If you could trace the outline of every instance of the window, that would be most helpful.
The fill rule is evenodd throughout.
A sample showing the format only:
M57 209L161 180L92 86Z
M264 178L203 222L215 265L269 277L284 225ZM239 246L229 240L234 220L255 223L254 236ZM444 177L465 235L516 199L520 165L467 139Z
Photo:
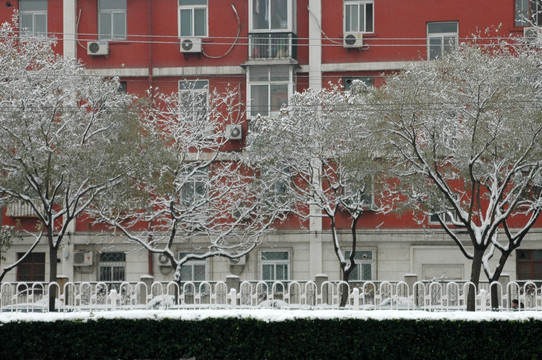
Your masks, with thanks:
M516 250L517 258L516 262L517 270L517 280L542 280L542 250Z
M458 219L457 214L454 210L451 214L443 209L441 211L436 213L429 216L429 224L432 225L440 224L440 223L438 219L440 216L441 218L445 224L449 224L453 223L454 219L456 222ZM453 197L457 200L459 199L459 195L454 193Z
M207 195L208 168L198 168L194 170L187 170L186 174L186 178L184 183L181 189L181 199L182 205L186 207L193 206L204 203Z
M542 0L515 0L515 26L523 26L542 25Z
M126 0L99 0L98 5L98 15L99 39L112 40L122 40L126 39L127 33L127 4Z
M261 279L270 283L276 281L289 280L289 271L290 257L288 251L262 251L261 254Z
M427 42L428 60L434 60L441 57L452 50L458 43L458 22L436 22L427 24Z
M191 260L183 264L181 268L181 282L190 281L195 282L195 286L199 287L199 283L206 280L206 260ZM181 259L187 255L192 254L187 252L179 252L179 259Z
M181 120L191 120L196 121L207 120L209 103L209 82L206 80L183 80L179 82L180 107L179 112L179 116Z
M356 250L354 257L355 257L355 266L350 275L348 281L369 281L373 279L374 269L374 251L365 249L366 250ZM348 262L349 256L350 258L351 251L346 251L345 255Z
M19 6L20 26L22 30L30 33L43 35L47 35L47 0L19 0Z
M45 253L31 253L17 266L17 281L28 282L45 281ZM24 253L17 253L17 258L20 259L24 256Z
M359 88L363 86L363 85L367 87L373 87L374 85L374 77L370 76L351 76L347 77L343 77L343 87L344 91L355 91L356 88Z
M250 113L251 116L261 115L266 116L273 112L278 112L283 106L287 106L289 94L293 91L293 81L291 81L291 67L286 65L282 66L256 66L250 67L248 75L249 79Z
M178 4L179 6L178 12L179 26L179 37L188 37L192 36L199 37L203 37L207 36L208 32L207 7L208 7L207 0L179 0Z
M289 23L289 7L293 6L290 0L251 0L251 30L259 31L280 30L286 31L292 28Z
M374 11L373 0L344 0L344 32L356 32L369 33L374 32Z
M126 258L126 254L122 252L107 252L100 254L99 273L99 281L112 282L120 282L125 281Z
M374 210L376 206L374 199L373 180L372 176L368 175L366 177L353 180L346 179L345 184L342 190L342 203L350 208L357 208L361 207L366 210Z

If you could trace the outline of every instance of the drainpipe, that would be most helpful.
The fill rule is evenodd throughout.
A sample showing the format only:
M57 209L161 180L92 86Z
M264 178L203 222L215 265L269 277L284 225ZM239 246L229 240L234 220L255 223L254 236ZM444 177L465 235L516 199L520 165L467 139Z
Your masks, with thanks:
M152 0L148 0L148 32L149 46L148 44L149 50L149 55L148 74L148 78L149 86L151 86L153 81L153 53L152 20Z

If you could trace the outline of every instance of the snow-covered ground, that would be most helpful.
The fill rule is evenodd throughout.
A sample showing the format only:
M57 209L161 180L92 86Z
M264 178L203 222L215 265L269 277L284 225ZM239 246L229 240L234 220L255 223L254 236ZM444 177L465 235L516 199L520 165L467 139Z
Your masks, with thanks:
M198 320L210 318L251 318L270 322L300 319L374 319L378 320L397 319L420 320L456 320L479 321L492 321L511 320L515 321L542 320L542 312L528 311L482 312L466 312L462 311L446 312L404 311L391 310L369 311L339 310L291 310L269 309L239 309L237 310L145 310L93 312L54 313L0 313L0 323L23 321L32 321L87 320L122 318L126 319L165 319Z

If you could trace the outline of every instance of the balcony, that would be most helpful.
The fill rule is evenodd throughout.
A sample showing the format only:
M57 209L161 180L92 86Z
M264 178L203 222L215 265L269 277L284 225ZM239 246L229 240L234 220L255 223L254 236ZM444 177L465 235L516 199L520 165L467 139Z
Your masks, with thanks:
M249 34L249 60L285 60L296 59L297 55L297 51L295 34L290 32L285 33L273 32L271 33L253 33Z

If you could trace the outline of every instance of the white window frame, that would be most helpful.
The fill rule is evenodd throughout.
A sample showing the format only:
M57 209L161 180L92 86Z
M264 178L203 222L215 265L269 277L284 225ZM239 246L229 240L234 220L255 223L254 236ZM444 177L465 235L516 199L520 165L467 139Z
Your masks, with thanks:
M274 283L276 281L289 281L291 277L291 253L289 250L271 249L261 251L259 255L260 263L260 279L270 284ZM264 255L269 253L280 253L287 254L287 259L264 259ZM264 279L264 266L270 266L271 264L273 267L273 279ZM277 266L286 266L286 272L285 270L286 279L277 279Z
M23 0L19 0L19 22L21 25L21 30L33 34L47 35L48 27L48 5L47 0L42 0L34 4L38 4L42 5L45 4L45 8L40 10L34 9L35 10L28 9L24 9L25 5L22 4L30 4ZM45 16L45 28L43 31L36 29L37 24L36 23L36 19L40 16ZM23 28L23 17L27 16L31 17L31 23L30 27Z
M363 33L374 33L374 0L344 0L343 5L343 25L344 33L356 32ZM371 22L367 21L368 12L367 7L370 6L370 10ZM347 26L349 17L350 19L350 27ZM368 29L368 23L372 26ZM351 11L351 9L356 9L355 11ZM363 15L363 19L359 18Z
M355 268L350 274L350 278L348 281L371 281L375 279L376 261L376 249L372 248L363 248L359 249L356 249L355 260ZM365 276L363 265L370 265L370 276ZM346 261L349 262L349 259L351 251L346 249L344 252ZM356 279L351 279L351 278L354 273L356 275Z
M450 215L447 210L444 212L438 213L431 215L428 216L428 224L431 225L440 225L440 223L436 217L442 214L443 214L444 217L443 222L446 224L453 224L453 220L457 221L457 213L454 213L452 218ZM455 199L457 200L459 199L459 195L458 194L454 194Z
M296 28L294 23L296 10L295 12L296 1L292 0L249 0L249 32L260 32L264 33L277 32L296 32ZM286 3L286 19L278 19L267 9L272 9L278 2ZM267 23L267 27L259 26L255 28L256 17L257 19L256 13L260 13L261 12L264 19ZM279 26L274 26L275 22ZM259 7L263 5L264 9ZM278 7L283 8L283 5Z
M102 0L98 0L98 38L101 40L108 40L112 41L121 40L127 40L127 0L124 3L124 7L110 8L103 8L100 6ZM115 26L115 21L116 15L124 15L124 26L123 33L117 36L114 32ZM102 33L102 16L110 16L110 21L111 27L109 33Z
M441 22L427 22L427 60L434 60L440 57L446 53L446 48L450 46L449 42L452 37L454 42L453 46L457 46L459 38L459 23L456 21L445 21ZM429 27L434 24L452 24L452 23L456 25L456 31L451 32L429 32ZM440 42L440 51L437 57L432 57L431 52L432 45L430 40L434 40L439 38Z
M524 27L542 25L542 0L515 0L514 9L514 25L518 27Z
M208 272L207 259L202 260L190 260L185 263L181 266L181 272L183 268L190 268L190 275L191 273L190 279L186 279L181 276L181 282L193 282L197 289L201 283L207 281L208 276ZM203 266L204 268L203 274L205 278L201 279L195 279L196 272L195 267L198 266ZM193 253L186 251L178 251L178 259L182 259L185 256Z
M256 101L253 97L255 92L253 87L267 87L267 105L265 111L258 112L263 116L266 116L279 113L281 105L280 103L272 104L275 99L271 90L273 86L287 86L287 92L285 100L286 101L281 103L288 106L288 101L294 90L293 67L289 65L273 65L271 66L250 66L247 70L247 96L249 100L249 109L248 113L250 118L251 117L258 115L257 109L263 108L260 106L255 106ZM272 80L273 70L283 66L288 68L288 78L286 79ZM263 69L267 68L267 77L264 79L253 79L252 76L256 69ZM276 99L280 102L280 97Z
M371 180L370 184L365 184L365 191L362 197L365 203L368 205L363 208L368 211L376 209L376 205L374 193L374 179L371 175ZM354 191L352 184L347 181L343 186L343 195L349 196Z
M188 179L184 183L180 191L180 205L188 208L189 207L196 203L199 198L203 199L207 197L208 190L207 186L209 178L209 171L208 167L199 167L193 175ZM187 190L185 190L185 186L191 186L191 199L186 199L187 195ZM198 191L198 185L203 184L203 191Z
M178 84L179 93L180 107L179 112L188 110L182 106L182 96L188 96L191 104L195 106L191 109L192 115L184 117L179 113L179 119L187 119L191 117L193 122L194 121L208 120L209 114L209 80L188 80L180 80ZM200 119L199 114L199 110L195 107L200 105L202 103L198 101L200 96L204 97L204 101L203 101L205 109L204 115Z
M122 282L126 280L126 253L122 252L114 251L116 252L105 252L100 254L100 258L98 274L99 281L108 282ZM107 255L110 254L122 255L123 260L113 261L102 261L103 255ZM115 268L122 268L122 279L115 279ZM102 276L102 272L103 268L109 270L111 279L104 279Z
M208 0L202 0L206 4L199 4L181 5L182 0L178 0L178 9L177 13L178 21L178 38L197 37L204 38L208 37L209 31L209 19ZM181 11L191 11L191 19L190 34L181 34ZM204 34L195 34L196 30L196 21L197 23L196 15L196 11L201 11L202 9L205 13L205 19Z

